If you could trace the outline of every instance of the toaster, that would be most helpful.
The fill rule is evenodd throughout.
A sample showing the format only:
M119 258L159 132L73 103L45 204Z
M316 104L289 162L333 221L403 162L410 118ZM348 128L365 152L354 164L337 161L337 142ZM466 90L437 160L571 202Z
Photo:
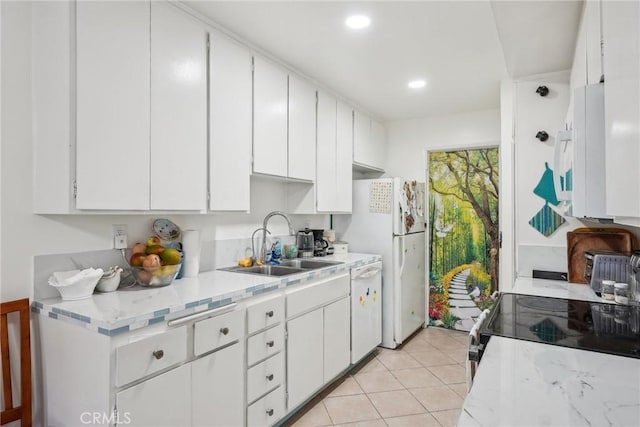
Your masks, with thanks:
M602 280L612 280L616 282L628 282L630 261L630 254L617 252L598 250L599 251L585 251L584 255L586 260L584 275L585 279L594 291L600 293Z

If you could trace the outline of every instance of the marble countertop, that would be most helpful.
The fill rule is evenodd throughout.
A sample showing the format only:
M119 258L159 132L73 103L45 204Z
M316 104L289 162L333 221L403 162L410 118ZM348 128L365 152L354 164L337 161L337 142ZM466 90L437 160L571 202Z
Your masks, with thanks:
M464 403L457 425L463 426L640 426L640 359L569 348L496 336L492 336L486 347L471 389ZM600 302L611 302L602 299L587 285L540 279L518 278L514 284L513 293Z
M581 284L577 284L561 281L527 278L517 278L511 293L515 293L540 296L578 300L609 303L615 303L615 302L603 299L595 294L593 290L589 285Z
M323 257L322 260L339 261L343 263L324 268L282 277L255 275L216 270L202 273L196 278L183 278L165 287L153 288L136 286L130 289L123 289L109 293L96 293L87 299L75 301L63 301L60 297L37 300L32 303L32 311L53 318L73 323L105 335L111 336L137 329L153 324L205 310L223 306L250 297L294 285L323 278L342 271L381 260L381 256L367 254L349 253L344 255Z
M466 399L457 426L466 426L640 426L640 359L612 355L494 336L490 341L483 356L471 390Z

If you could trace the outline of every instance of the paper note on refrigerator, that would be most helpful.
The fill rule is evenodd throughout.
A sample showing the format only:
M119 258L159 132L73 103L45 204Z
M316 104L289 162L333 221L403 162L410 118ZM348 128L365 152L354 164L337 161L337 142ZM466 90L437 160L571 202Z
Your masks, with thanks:
M392 197L393 183L388 181L372 181L369 186L369 213L375 213L390 214L392 209Z

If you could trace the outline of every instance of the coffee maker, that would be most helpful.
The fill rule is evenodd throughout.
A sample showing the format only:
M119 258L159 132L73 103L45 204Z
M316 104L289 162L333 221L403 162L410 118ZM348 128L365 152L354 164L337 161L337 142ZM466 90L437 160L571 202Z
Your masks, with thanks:
M324 229L311 229L314 237L314 256L323 256L327 255L327 249L329 245L326 239L324 239Z
M298 232L297 238L298 252L298 256L302 258L313 257L315 248L314 239L314 234L307 228Z

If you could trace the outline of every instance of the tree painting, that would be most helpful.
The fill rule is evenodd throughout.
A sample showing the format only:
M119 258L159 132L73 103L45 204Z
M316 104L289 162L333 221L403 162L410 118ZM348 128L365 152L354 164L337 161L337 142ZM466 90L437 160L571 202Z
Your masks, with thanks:
M451 328L468 330L482 310L492 305L494 293L498 288L499 257L498 253L500 241L498 210L499 193L498 148L479 149L429 153L429 228L430 292L430 321Z

